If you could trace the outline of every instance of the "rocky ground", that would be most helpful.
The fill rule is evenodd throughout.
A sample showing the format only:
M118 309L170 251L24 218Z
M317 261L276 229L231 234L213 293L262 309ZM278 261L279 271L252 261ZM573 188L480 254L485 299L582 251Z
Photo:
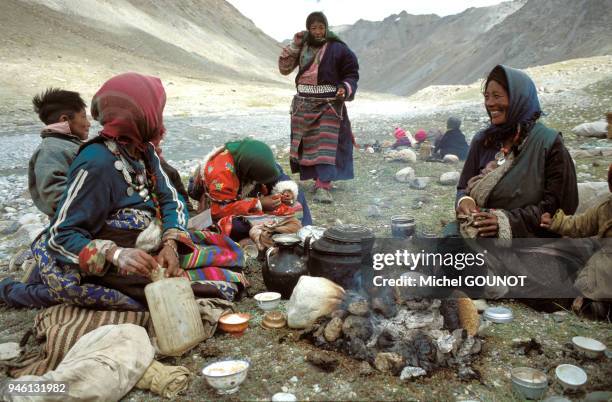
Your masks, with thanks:
M166 359L164 363L185 365L195 374L193 382L183 400L220 400L198 374L206 363L229 357L249 358L253 366L239 393L224 400L267 400L276 392L287 391L307 400L449 400L520 401L511 391L509 376L511 367L528 366L543 369L554 379L554 367L561 363L577 364L586 370L590 380L582 393L565 395L573 400L582 399L589 391L612 390L612 359L587 360L576 354L568 344L575 335L592 336L612 346L612 324L580 317L564 311L553 314L539 312L513 300L496 303L512 308L516 318L512 324L490 326L482 333L484 347L476 364L481 379L466 382L459 380L454 372L445 369L408 382L378 372L362 373L356 361L335 353L340 363L333 373L325 373L305 361L305 355L315 347L298 338L298 332L287 330L268 331L260 327L262 316L251 297L237 302L237 309L254 315L249 330L239 339L220 333L180 359ZM415 216L418 230L439 233L443 225L453 218L454 186L439 183L440 175L449 172L460 172L462 166L438 163L386 161L382 153L369 153L363 147L355 152L355 180L337 183L333 193L336 202L332 206L309 203L317 225L329 226L339 221L366 225L381 236L390 235L389 218L401 212ZM169 92L167 123L171 130L165 149L167 158L186 176L197 162L196 158L227 139L250 134L274 144L279 159L286 167L288 120L287 111L291 90L285 87L271 88L265 97L258 94L262 87L254 86L247 95L236 93L230 84L215 84L210 92L194 83L165 81ZM577 137L569 130L577 124L602 118L609 109L612 90L612 57L556 63L528 70L538 85L546 116L545 123L562 131L567 145L575 159L579 182L603 181L612 156L610 140ZM37 144L36 126L30 112L6 103L0 106L3 133L0 137L2 160L0 167L0 278L7 276L19 277L22 253L33 238L47 223L30 202L25 174L29 154ZM427 88L410 98L397 98L366 93L348 108L359 144L390 140L394 127L401 126L413 132L418 128L443 128L449 113L462 116L464 132L470 136L487 121L479 96L479 82L469 86ZM17 310L0 306L0 342L18 341L31 324L37 310ZM418 190L395 180L396 171L411 166L416 177L428 178L425 188ZM264 290L258 263L251 263L247 272L253 283L250 295ZM541 347L538 351L525 353L518 340L535 338ZM132 391L125 400L157 400L143 391ZM562 391L556 382L550 387L548 395L560 395ZM310 200L311 183L301 183ZM29 135L17 135L25 130Z

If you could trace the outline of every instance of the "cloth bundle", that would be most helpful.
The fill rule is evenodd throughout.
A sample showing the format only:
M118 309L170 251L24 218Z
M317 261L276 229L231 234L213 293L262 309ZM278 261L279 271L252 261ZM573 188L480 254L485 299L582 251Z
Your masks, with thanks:
M166 366L159 362L154 360L136 385L138 389L149 390L163 397L171 399L176 397L180 393L188 388L191 374L188 369L182 366Z
M297 218L290 216L292 217L287 217L278 222L271 222L255 225L250 229L249 234L250 238L255 243L259 250L264 250L274 245L272 238L273 235L279 233L286 234L293 233L297 233L302 226L300 222Z
M15 399L22 401L117 401L130 391L143 375L153 360L155 351L144 328L131 324L108 325L97 328L80 338L69 351L56 369L48 372L42 376L30 375L20 377L18 381L43 381L66 382L66 393L50 394L20 397Z

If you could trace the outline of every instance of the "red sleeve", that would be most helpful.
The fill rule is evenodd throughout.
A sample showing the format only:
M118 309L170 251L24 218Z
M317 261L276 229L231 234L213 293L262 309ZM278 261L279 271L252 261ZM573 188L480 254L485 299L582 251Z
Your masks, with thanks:
M261 212L257 198L251 198L239 199L240 182L235 172L234 161L229 151L225 150L220 153L212 157L205 166L204 180L211 203L211 214L214 220L227 216L234 215L245 215L258 214Z

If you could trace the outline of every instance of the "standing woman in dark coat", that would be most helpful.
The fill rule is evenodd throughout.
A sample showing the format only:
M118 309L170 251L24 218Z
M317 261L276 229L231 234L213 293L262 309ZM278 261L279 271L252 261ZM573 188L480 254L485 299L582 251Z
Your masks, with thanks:
M300 180L315 180L315 201L327 203L334 202L330 192L332 181L353 179L354 175L353 170L353 148L354 138L344 101L353 101L359 79L357 58L347 45L328 29L328 21L322 12L312 12L305 21L307 30L296 33L291 43L284 48L279 59L279 70L284 75L289 75L297 66L299 68L296 78L297 93L294 97L291 109L291 138L290 161L292 173L300 172Z

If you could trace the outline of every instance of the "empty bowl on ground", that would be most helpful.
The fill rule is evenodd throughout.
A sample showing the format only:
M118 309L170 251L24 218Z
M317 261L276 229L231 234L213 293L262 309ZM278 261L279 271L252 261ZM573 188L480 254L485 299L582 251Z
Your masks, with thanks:
M561 364L555 369L555 373L559 381L564 388L569 389L575 390L579 388L586 383L587 379L587 375L584 370L576 366L568 364Z
M231 394L237 392L240 385L246 378L250 364L247 360L226 360L213 363L203 368L202 373L208 383L212 388L216 389L219 394Z
M588 357L593 358L597 358L603 355L607 348L603 343L594 339L580 336L572 337L572 342L576 348Z
M280 302L281 298L281 294L277 292L263 292L255 295L254 298L257 302L260 308L265 311L269 311L273 310L277 308Z

